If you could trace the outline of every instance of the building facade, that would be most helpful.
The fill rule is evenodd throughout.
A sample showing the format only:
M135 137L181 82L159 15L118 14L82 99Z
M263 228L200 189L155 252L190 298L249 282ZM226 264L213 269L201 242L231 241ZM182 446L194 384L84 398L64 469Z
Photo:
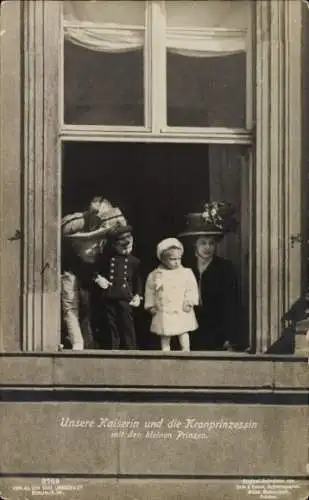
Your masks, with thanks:
M0 330L3 409L6 419L7 458L3 466L3 490L17 496L19 487L45 488L73 487L76 498L89 497L120 498L143 498L151 483L151 498L248 498L242 478L282 478L284 489L292 479L302 489L306 477L304 440L306 413L307 366L304 351L299 350L295 324L302 317L297 308L307 290L308 102L309 9L302 0L212 1L104 1L90 2L11 0L1 6L1 172L1 263ZM60 287L60 219L65 212L79 208L100 184L121 199L134 222L141 251L150 252L141 237L151 225L153 238L161 234L160 213L172 212L163 225L166 232L174 229L173 215L181 218L185 210L204 199L228 199L236 206L240 224L238 233L228 239L220 251L233 259L240 276L244 317L242 337L251 354L191 353L187 356L172 354L166 359L146 349L132 354L101 351L57 353L61 338ZM153 421L153 431L168 435L174 424L173 437L157 437L153 449L144 435L133 438L111 437L105 423L119 419L141 426ZM207 446L219 459L204 461L206 437L199 435L196 449L192 437L175 440L190 420L216 423ZM224 421L244 423L263 463L251 452L244 452L238 435L225 436ZM123 187L133 181L140 181L142 195L133 201ZM303 428L294 442L300 452L290 450L286 426ZM66 419L88 421L82 429L67 429ZM25 423L29 442L16 419L15 435L10 424L18 415ZM49 428L57 438L45 441L41 453L35 453ZM103 428L100 436L90 426ZM230 462L234 448L237 460ZM120 190L119 175L125 179ZM278 432L276 445L271 438ZM85 452L77 449L79 440Z

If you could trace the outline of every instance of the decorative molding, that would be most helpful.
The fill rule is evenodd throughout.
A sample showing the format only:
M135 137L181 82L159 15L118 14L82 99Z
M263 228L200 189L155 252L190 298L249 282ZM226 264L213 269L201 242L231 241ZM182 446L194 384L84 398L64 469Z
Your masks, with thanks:
M181 130L169 129L155 134L151 132L146 132L135 130L126 131L120 130L109 131L99 126L75 126L63 125L61 132L61 139L65 141L72 141L125 142L137 142L141 141L158 143L163 142L178 142L183 143L188 142L192 143L227 144L252 144L252 135L250 131L239 129L209 128L205 129L191 130L184 126Z
M159 351L117 351L101 350L73 351L69 350L55 353L13 353L5 354L0 357L0 378L2 387L22 386L24 390L26 381L29 387L59 389L70 386L71 390L78 390L82 387L90 392L96 389L104 389L111 394L118 390L129 393L143 390L147 392L161 390L182 392L187 388L192 393L202 390L216 391L216 397L220 392L245 389L244 393L251 389L270 393L277 389L307 390L308 382L308 363L305 356L279 355L273 356L269 355L253 356L248 354L232 352L206 352L194 351L188 352L172 351L164 355ZM198 362L199 369L195 369Z
M303 233L302 217L303 203L302 195L303 191L302 184L304 180L308 185L308 179L303 172L305 165L302 156L302 145L306 147L308 130L304 130L302 119L304 98L309 89L302 89L302 75L307 66L307 60L304 58L302 63L302 0L290 1L285 4L285 37L286 41L285 62L285 93L284 97L285 105L285 155L284 159L286 167L285 184L287 193L285 203L286 210L284 219L285 225L285 236L288 241L286 248L285 260L288 264L285 277L286 285L286 302L289 309L305 290L302 289L303 253L303 244L297 240L293 242L293 236ZM306 246L307 234L302 241Z
M301 0L279 0L275 2L268 0L261 0L256 3L257 35L257 62L256 155L255 178L256 214L255 257L255 303L256 325L256 350L263 353L278 340L282 333L282 319L295 300L299 298L301 291L301 252L300 245L291 246L290 235L301 231L301 203L300 199L301 185L301 88L300 84L301 66L300 52L301 48L300 35L301 18L300 14Z
M38 351L55 348L59 343L59 324L60 318L59 303L59 237L58 233L60 192L58 158L58 51L59 37L58 26L60 4L56 1L52 2L44 0L31 0L24 3L24 156L24 281L23 304L23 350Z
M22 235L21 230L21 201L20 197L21 183L21 93L21 55L20 51L21 23L21 2L17 0L13 2L5 2L1 3L0 26L0 111L1 118L0 133L0 284L0 352L20 349L21 318L20 313Z

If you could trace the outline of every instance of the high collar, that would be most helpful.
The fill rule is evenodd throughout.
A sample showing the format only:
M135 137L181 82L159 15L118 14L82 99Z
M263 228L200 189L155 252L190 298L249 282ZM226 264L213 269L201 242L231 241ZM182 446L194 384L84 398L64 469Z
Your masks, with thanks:
M197 271L198 269L199 274L203 274L204 271L210 266L213 261L215 256L214 256L209 260L205 261L205 260L198 256L196 256L196 264L195 264Z

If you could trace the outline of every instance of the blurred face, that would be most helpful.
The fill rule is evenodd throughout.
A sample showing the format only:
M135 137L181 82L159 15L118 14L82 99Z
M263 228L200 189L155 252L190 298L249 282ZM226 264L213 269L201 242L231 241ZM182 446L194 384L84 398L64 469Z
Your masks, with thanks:
M73 242L73 245L78 256L85 262L90 263L94 263L97 257L101 251L101 248L103 241L89 240L85 241Z
M132 253L133 247L133 238L132 234L128 232L129 233L125 233L120 237L117 240L114 244L114 247L116 251L119 255L128 255Z
M215 253L216 247L216 241L214 237L212 236L202 236L197 239L195 246L196 250L196 255L200 257L205 260L211 260L213 257Z
M162 254L162 263L169 269L177 269L181 264L181 251L178 249L170 249L172 250L168 250Z

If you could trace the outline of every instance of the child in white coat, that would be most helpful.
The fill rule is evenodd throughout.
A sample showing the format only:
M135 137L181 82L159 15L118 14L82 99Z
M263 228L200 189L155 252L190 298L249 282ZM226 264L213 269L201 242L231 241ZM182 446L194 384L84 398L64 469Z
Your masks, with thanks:
M150 331L160 336L161 342L161 349L164 351L170 351L171 336L177 336L182 350L185 351L190 351L190 343L189 332L196 330L198 326L194 310L194 306L198 305L199 299L198 285L195 277L191 269L182 266L181 261L184 249L182 244L177 238L167 238L159 243L157 247L157 256L160 262L159 266L149 274L146 282L144 307L151 313L152 319Z

